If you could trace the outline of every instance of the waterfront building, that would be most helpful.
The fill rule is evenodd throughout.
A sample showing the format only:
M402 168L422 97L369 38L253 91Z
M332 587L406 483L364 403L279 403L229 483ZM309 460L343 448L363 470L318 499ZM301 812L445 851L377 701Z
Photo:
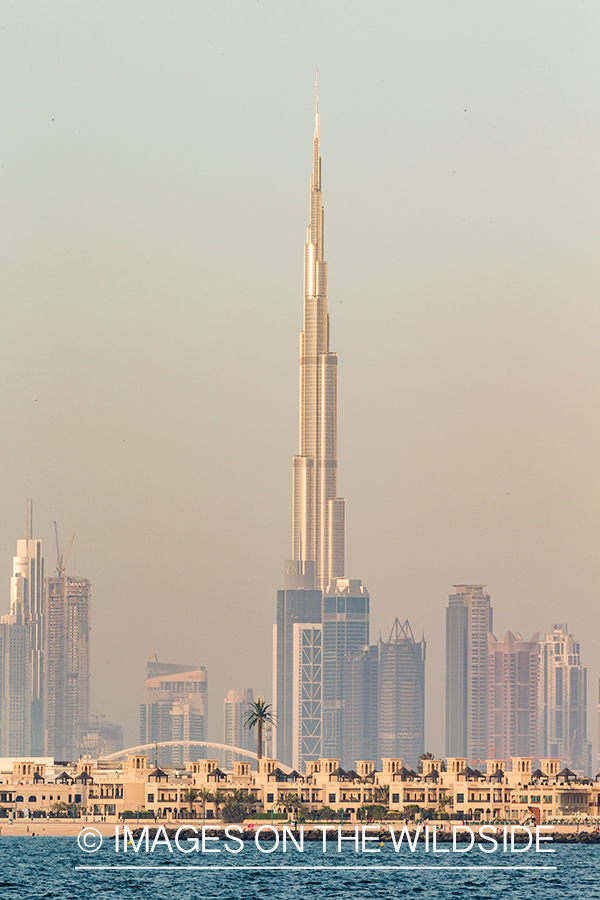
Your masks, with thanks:
M568 631L567 623L552 624L552 630L540 644L539 661L539 695L538 700L539 752L544 755L561 758L567 766L590 775L591 757L591 745L587 738L587 668L581 664L580 645Z
M254 701L253 688L244 688L240 690L229 690L224 700L224 713L223 718L224 726L223 743L230 746L247 749L256 752L256 737L254 731L247 728L245 722ZM231 751L226 751L224 755L224 767L232 770L234 762L247 758Z
M208 705L207 692L207 673L205 668L190 665L161 663L156 658L147 662L147 672L143 700L140 707L140 743L191 741L206 741ZM180 765L205 757L204 747L187 744L158 748L157 764Z
M299 802L308 813L329 807L347 823L356 822L362 808L386 798L386 806L398 816L409 815L418 807L420 816L435 817L436 812L451 809L455 819L465 819L475 829L478 823L501 820L507 823L530 822L534 814L544 823L566 819L574 823L600 814L600 784L559 769L560 759L542 758L538 769L533 767L532 757L514 757L510 760L487 759L480 770L466 766L466 758L424 759L422 774L410 770L401 758L383 758L380 771L372 760L357 760L356 771L344 771L338 758L322 758L308 763L305 772L283 773L276 758L262 758L256 771L249 762L236 762L232 772L222 772L216 759L190 761L184 766L150 765L147 755L129 754L124 761L86 759L73 763L37 758L0 760L0 817L22 817L35 810L37 816L48 816L55 803L81 806L81 815L101 816L114 823L127 820L131 827L139 820L157 819L162 823L192 819L197 826L205 820L218 821L223 807L222 795L244 790L256 798L248 814L277 812L284 809L291 815ZM191 788L197 792L190 805Z
M403 758L407 764L416 769L420 756L424 751L425 660L427 646L423 637L418 643L414 638L408 619L403 625L396 617L388 641L379 643L379 675L378 758Z
M59 566L60 576L45 578L45 642L44 725L46 754L61 759L77 759L81 749L81 729L89 726L90 650L90 614L91 584L88 579L66 575L63 568Z
M525 641L520 634L507 633L503 641L497 641L492 634L488 634L489 694L489 729L490 755L503 759L514 757L537 757L538 742L537 724L538 674L538 655L539 633L535 634L529 641Z
M465 757L474 763L487 758L489 746L488 733L488 633L493 631L493 613L489 594L483 591L485 585L462 584L454 586L457 593L450 595L446 616L446 754L451 757Z

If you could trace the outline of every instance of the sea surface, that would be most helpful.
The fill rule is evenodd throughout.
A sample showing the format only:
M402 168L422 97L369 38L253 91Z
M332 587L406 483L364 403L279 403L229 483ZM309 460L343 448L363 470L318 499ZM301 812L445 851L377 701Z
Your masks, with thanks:
M336 900L374 900L406 898L490 900L516 898L548 900L600 900L600 846L555 845L555 853L484 854L476 849L465 854L426 854L422 845L413 853L403 847L398 853L387 843L375 854L356 853L352 845L337 853L337 844L329 844L325 854L320 843L306 844L303 854L289 848L284 855L280 847L269 854L260 853L252 843L246 843L241 854L225 853L223 843L215 844L221 853L172 853L164 846L157 846L153 853L115 853L114 839L105 838L102 847L95 853L82 853L75 837L0 837L0 900L45 900L78 900L83 897L92 900L186 900L190 898L224 900L229 898L287 900L315 897ZM515 866L531 866L536 868L519 869ZM431 867L409 869L400 866Z

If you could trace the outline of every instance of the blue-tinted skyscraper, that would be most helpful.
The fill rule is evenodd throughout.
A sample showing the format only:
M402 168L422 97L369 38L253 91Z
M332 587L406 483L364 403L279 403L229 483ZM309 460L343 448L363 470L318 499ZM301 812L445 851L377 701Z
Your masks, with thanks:
M341 758L344 732L344 680L346 656L360 652L369 642L369 593L358 579L335 578L331 583L323 598L322 635L323 670L323 690L322 694L323 712L322 757Z

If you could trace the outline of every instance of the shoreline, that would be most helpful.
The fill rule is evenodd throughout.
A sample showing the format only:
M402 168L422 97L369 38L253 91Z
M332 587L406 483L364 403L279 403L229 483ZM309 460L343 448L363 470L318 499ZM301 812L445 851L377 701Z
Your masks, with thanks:
M147 825L152 830L162 825L169 833L183 827L194 827L201 831L203 823L214 834L218 830L224 833L225 824L219 820L209 823L196 819L156 822L152 820L143 821L129 820L122 822L95 822L88 817L88 821L83 820L33 819L19 819L10 824L7 819L0 821L0 839L6 837L77 837L83 828L95 828L103 837L114 836L117 826L121 835L125 824L133 833ZM574 838L573 843L600 843L600 833L597 823L585 824L574 824L551 825L553 831L545 833L560 838ZM249 836L261 826L276 827L280 832L285 825L294 829L297 823L275 822L271 826L271 822L259 820L255 822L250 819L239 824ZM384 823L354 823L341 826L344 834L354 834L354 827L364 824L379 825L381 832L385 832L389 840L389 826L401 830L404 822L393 821ZM306 835L316 829L320 840L322 833L319 826L327 825L331 830L331 837L337 834L338 823L321 823L303 822ZM453 825L472 829L476 834L480 827L491 823L468 823L452 822ZM448 822L438 822L432 821L421 824L431 826L436 825L439 830L443 826L447 835ZM412 835L416 829L416 823L411 823L407 826ZM580 841L576 840L583 835L591 836ZM494 825L501 830L505 825ZM445 833L440 831L438 838ZM535 826L526 826L533 830Z

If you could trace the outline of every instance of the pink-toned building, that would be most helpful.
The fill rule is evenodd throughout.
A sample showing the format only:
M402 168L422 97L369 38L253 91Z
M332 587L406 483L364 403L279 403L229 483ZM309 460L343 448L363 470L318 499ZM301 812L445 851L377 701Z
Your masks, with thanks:
M491 756L502 759L514 757L537 757L538 652L539 633L535 634L529 641L525 641L519 633L515 634L509 631L503 641L497 641L492 634L488 634L488 685L489 689L488 712L488 730Z

